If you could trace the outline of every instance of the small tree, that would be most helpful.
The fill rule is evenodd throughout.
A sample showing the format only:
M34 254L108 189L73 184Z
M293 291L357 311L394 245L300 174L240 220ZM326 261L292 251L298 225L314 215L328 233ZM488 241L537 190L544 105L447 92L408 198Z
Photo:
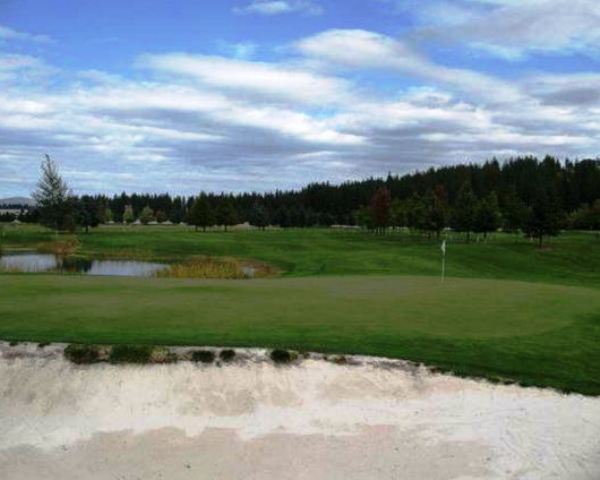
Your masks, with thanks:
M191 208L189 216L189 223L195 226L196 232L200 226L205 232L208 227L214 225L214 217L207 195L202 192L194 202Z
M158 210L156 213L156 221L160 223L162 223L168 220L168 217L164 210Z
M451 225L456 231L466 233L466 239L468 243L470 239L470 232L474 230L477 205L477 198L472 190L470 182L464 182L460 189L451 215Z
M557 197L554 192L548 192L540 189L536 194L532 205L526 220L524 230L531 236L538 238L540 248L543 246L543 236L556 236L559 232L562 219Z
M429 232L435 232L437 237L439 238L442 230L444 229L447 223L448 212L447 207L443 193L439 188L428 192L422 199L422 211L424 216L423 221L423 229Z
M405 202L404 202L399 199L394 199L391 204L390 217L392 226L397 228L407 226L407 211Z
M503 229L508 232L513 232L518 233L523 226L526 220L528 212L526 205L521 200L516 193L515 189L511 188L504 198L502 213Z
M147 225L149 222L154 221L154 213L152 209L148 206L144 207L141 213L139 218L141 223L145 225Z
M479 233L483 233L485 239L488 233L496 231L500 225L500 210L498 204L498 200L495 192L492 192L482 200L479 204L475 215L474 230Z
M69 192L68 184L61 177L57 164L46 154L41 166L42 177L38 183L36 191L32 195L36 201L39 214L39 220L41 224L57 231L64 230L74 230L75 222L75 203Z
M274 223L282 228L286 228L290 226L291 223L289 210L282 204L275 212L273 219ZM318 223L318 218L317 221Z
M227 231L228 227L234 225L238 222L238 217L237 212L230 197L228 197L222 200L217 210L217 223L224 226L225 231Z
M388 187L382 186L375 192L370 201L369 208L374 228L377 233L385 233L386 228L389 226L390 220L391 194L387 188Z
M135 219L133 208L131 205L126 205L124 209L123 216L123 222L127 224L132 224Z
M250 224L255 226L261 229L261 230L265 230L266 227L269 223L269 219L267 210L259 203L255 203L249 213L249 220Z
M106 208L105 211L105 219L104 217L105 223L113 222L112 221L114 220L114 216L112 211L110 208Z

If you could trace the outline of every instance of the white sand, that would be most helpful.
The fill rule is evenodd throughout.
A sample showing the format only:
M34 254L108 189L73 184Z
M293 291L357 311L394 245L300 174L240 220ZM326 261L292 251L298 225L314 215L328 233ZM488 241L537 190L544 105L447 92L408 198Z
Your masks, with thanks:
M361 366L342 366L319 360L307 360L294 367L275 367L267 362L250 361L224 366L199 366L188 362L140 367L100 365L76 367L63 360L59 347L48 347L42 351L31 345L10 348L0 343L0 479L28 479L313 479L506 479L600 479L600 398L560 394L550 390L495 385L431 373L404 363L361 359Z

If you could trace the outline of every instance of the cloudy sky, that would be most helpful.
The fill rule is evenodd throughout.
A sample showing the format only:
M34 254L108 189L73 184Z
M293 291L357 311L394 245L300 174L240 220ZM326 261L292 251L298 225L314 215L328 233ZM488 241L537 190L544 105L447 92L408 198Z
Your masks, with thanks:
M573 158L600 156L600 4L599 0L187 0L0 0L0 196L28 195L34 187L44 152L57 159L74 192L166 191L187 194L203 191L269 190L299 187L311 181L340 181L409 171L458 162L475 162L521 154L550 154Z

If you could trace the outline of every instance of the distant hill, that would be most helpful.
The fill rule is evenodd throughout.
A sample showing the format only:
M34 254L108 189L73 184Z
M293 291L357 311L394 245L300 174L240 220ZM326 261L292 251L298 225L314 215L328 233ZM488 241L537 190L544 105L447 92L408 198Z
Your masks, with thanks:
M6 198L0 198L0 206L16 205L33 206L35 205L35 201L31 198L25 197L8 197Z

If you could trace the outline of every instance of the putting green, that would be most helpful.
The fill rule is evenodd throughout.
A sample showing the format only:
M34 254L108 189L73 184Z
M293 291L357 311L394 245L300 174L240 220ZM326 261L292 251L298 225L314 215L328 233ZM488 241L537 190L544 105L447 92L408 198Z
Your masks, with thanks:
M0 276L0 338L11 340L56 341L98 343L148 343L279 347L332 352L372 354L421 361L463 374L518 380L525 383L600 395L600 297L597 290L578 287L509 281L449 278L443 285L434 277L388 276L293 278L238 281L114 278L59 275L6 274Z

